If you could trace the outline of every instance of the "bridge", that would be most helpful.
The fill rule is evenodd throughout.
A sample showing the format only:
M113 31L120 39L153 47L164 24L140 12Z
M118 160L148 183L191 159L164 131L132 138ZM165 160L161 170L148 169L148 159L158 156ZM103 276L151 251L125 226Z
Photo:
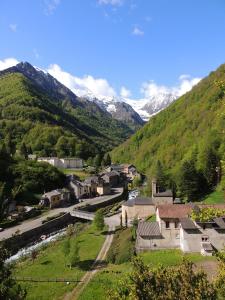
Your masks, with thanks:
M91 221L95 219L94 218L95 214L94 213L86 212L85 212L81 210L74 210L70 212L71 216L75 217L80 219L91 220Z

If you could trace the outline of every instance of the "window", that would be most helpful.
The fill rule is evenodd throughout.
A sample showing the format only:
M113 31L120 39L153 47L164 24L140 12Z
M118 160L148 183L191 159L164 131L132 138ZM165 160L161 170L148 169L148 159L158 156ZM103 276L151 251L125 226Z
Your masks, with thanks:
M207 236L202 236L202 242L208 242L209 241L209 237Z
M170 228L170 222L168 221L164 222L166 223L166 227L167 229Z
M178 229L179 223L179 222L175 221L174 225L176 229L177 227Z
M176 236L176 240L177 239L181 238L180 237L179 233L177 234L176 234L175 238Z

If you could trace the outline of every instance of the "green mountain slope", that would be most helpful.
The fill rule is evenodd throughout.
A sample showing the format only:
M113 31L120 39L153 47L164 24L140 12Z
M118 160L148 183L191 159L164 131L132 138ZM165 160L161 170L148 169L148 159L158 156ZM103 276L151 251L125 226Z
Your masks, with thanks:
M50 92L46 91L26 77L22 74L17 72L5 72L0 75L0 137L2 141L10 134L17 148L22 141L35 153L42 155L78 155L84 158L94 155L99 152L107 152L127 138L133 131L123 123L113 119L94 104L90 102L79 102L72 101L66 97L63 99L56 99L54 93L52 97Z
M170 105L169 107L150 119L151 120L124 143L112 151L112 159L116 162L129 162L135 164L143 172L147 174L151 174L155 167L157 160L160 160L167 172L172 175L178 181L179 170L183 161L188 160L194 156L195 158L196 169L204 171L213 155L215 158L215 165L221 165L221 160L225 159L225 71L225 65L221 65L216 71L211 73L189 92ZM212 156L207 159L207 155Z

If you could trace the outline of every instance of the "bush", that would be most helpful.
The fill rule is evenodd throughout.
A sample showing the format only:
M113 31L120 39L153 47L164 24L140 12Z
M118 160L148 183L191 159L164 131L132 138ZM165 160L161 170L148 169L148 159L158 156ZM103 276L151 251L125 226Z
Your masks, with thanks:
M44 221L43 219L42 224L46 223L47 222L51 221L60 217L66 214L64 213L66 212L60 212L60 213L53 216L47 217Z
M0 228L6 229L7 228L14 226L18 224L18 220L6 220L0 223Z

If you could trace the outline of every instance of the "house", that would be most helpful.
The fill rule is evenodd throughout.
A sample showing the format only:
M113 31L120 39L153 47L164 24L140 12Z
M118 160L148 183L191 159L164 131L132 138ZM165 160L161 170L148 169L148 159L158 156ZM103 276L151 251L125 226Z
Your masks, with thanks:
M103 181L101 182L97 185L97 193L99 196L106 195L110 194L111 190L111 188L110 184Z
M88 190L89 192L88 186L84 183L78 180L77 180L74 179L69 182L69 187L73 192L76 199L81 199L87 196L88 194Z
M137 230L136 249L138 252L142 251L160 249L168 249L175 248L180 249L184 252L199 252L204 255L211 255L214 250L220 250L224 249L225 243L225 217L214 218L208 222L201 222L192 220L190 216L192 211L201 209L210 206L206 205L180 204L166 204L164 205L159 205L156 210L156 222L147 222L143 221L139 222ZM210 207L214 208L225 209L225 205L211 205Z
M156 208L157 205L164 204L173 204L173 194L171 190L162 190L158 187L157 183L154 179L152 182L152 197L145 198L141 197L139 197L135 199L129 200L122 205L122 218L124 222L125 214L127 214L128 221L132 221L135 218L140 219L144 219L149 216L155 214Z
M79 158L67 158L49 157L40 157L36 160L39 162L46 162L56 167L61 168L83 168L83 160Z
M117 186L120 182L120 176L119 172L115 171L110 171L112 172L108 172L104 174L101 178L112 187L113 187Z
M48 206L52 209L53 208L59 207L61 205L62 193L60 190L54 190L49 192L48 192L42 195L42 197L39 204L44 206Z
M84 182L84 183L88 188L88 196L91 197L95 197L97 194L97 188L100 178L99 176L93 176L86 178Z
M111 164L110 166L105 169L105 173L113 171L115 171L119 173L122 173L124 168L123 169L123 165L115 164Z
M140 219L144 219L147 217L155 214L155 206L153 201L152 198L148 197L137 197L137 198L130 200L129 200L122 205L122 219L124 223L127 215L127 220L130 222L132 222L135 218Z

